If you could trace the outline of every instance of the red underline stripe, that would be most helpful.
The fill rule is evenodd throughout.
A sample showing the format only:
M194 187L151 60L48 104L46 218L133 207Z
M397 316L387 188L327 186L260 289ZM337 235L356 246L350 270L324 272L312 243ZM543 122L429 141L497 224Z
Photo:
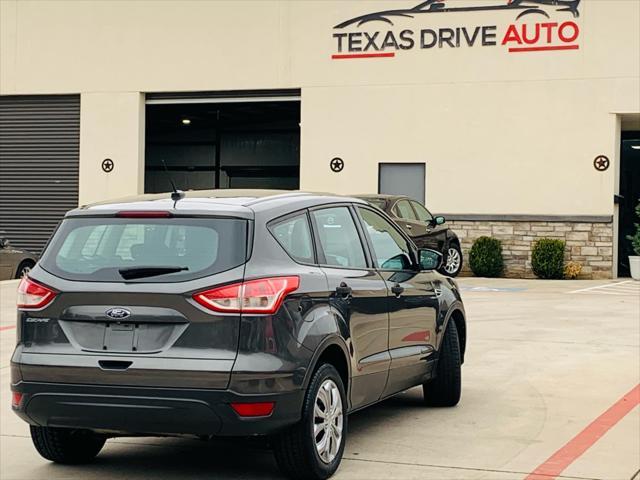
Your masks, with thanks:
M509 52L531 52L540 51L563 50L575 50L579 49L579 45L562 45L558 46L553 46L531 47L513 47L509 48Z
M330 57L333 59L345 59L368 58L372 58L395 57L395 52L387 52L385 53L374 53L352 54L334 54Z
M8 326L0 326L0 331L8 330L11 329L15 328L15 325L10 325Z
M601 438L608 431L640 403L640 384L625 395L578 434L533 471L524 480L552 480L559 476L563 471Z

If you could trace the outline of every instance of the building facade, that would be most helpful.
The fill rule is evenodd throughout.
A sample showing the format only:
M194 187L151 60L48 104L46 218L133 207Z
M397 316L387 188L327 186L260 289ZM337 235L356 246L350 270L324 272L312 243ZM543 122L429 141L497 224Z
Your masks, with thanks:
M640 2L629 0L558 0L202 1L81 2L1 0L0 15L0 229L15 237L12 243L38 250L64 210L71 206L139 193L167 190L169 176L183 189L245 187L289 188L340 193L407 193L425 202L432 212L445 215L468 248L475 237L487 234L502 239L508 276L530 276L531 243L542 236L567 240L567 258L582 263L584 278L606 278L625 273L628 242L623 238L633 225L632 209L640 190L640 85ZM407 185L393 191L387 191L385 185Z

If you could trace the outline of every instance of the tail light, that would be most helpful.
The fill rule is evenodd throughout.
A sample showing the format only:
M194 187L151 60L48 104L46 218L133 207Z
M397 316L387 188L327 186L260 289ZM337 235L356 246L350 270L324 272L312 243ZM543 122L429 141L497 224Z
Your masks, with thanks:
M299 285L299 277L295 276L288 277L276 277L259 279L223 286L192 295L194 300L206 308L214 311L228 313L241 313L274 314L280 307L286 295L298 289Z
M21 392L14 392L16 391L12 392L12 406L17 408L18 407L19 407L22 401L23 395Z
M27 277L23 277L18 287L17 304L17 308L32 309L39 309L44 307L50 303L55 297L57 293L51 289L34 281Z
M171 212L167 211L120 211L116 213L116 217L121 218L143 218L170 218L173 216Z
M261 402L257 403L231 403L231 406L238 415L242 417L254 417L269 416L273 411L275 404L274 402Z

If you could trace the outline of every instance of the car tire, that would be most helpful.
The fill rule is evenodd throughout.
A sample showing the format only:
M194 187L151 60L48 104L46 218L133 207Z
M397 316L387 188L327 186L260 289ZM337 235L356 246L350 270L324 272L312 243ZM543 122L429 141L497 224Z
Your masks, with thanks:
M15 279L20 279L27 275L34 265L34 263L30 261L24 261L19 264L17 271L16 269L16 272Z
M78 430L62 428L31 426L30 428L32 441L36 449L41 456L46 459L56 463L67 464L78 464L87 463L93 460L101 450L106 442L106 438L87 430Z
M463 264L463 259L462 252L458 244L452 243L448 247L445 253L444 258L444 262L442 266L439 271L444 275L451 277L456 277L460 272L462 268Z
M345 446L347 429L346 400L345 388L337 370L331 364L322 364L313 375L304 398L302 416L300 422L275 437L273 443L275 457L280 470L291 479L304 479L321 480L332 476L338 468L342 458ZM316 415L316 406L322 412L321 405L326 398L330 399L330 406L331 416L323 422L326 417ZM323 459L320 452L322 439L326 441L330 451L322 453L327 456ZM339 437L335 451L331 452L331 441L335 442L338 433ZM340 406L339 414L334 414L331 406ZM329 434L329 425L337 435ZM339 395L339 403L334 395Z
M423 385L424 400L426 405L440 407L452 407L458 404L461 396L461 356L459 340L457 329L455 322L451 320L446 328L439 355L436 371L436 377Z

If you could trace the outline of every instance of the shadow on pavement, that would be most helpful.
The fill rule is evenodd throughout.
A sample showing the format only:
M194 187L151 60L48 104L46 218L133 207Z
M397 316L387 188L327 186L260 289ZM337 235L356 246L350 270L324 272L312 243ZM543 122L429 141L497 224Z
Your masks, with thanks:
M402 393L401 393L382 402L355 413L349 417L349 430L350 438L354 439L361 435L379 435L384 433L390 426L403 421L411 421L416 410L423 414L429 410L436 412L439 409L425 407L423 401L422 387L417 387Z
M84 480L103 478L135 480L148 479L176 480L205 479L229 479L252 478L261 480L281 478L270 450L265 441L257 442L253 440L213 441L208 442L185 439L154 439L147 443L145 439L129 439L125 441L114 439L107 443L105 450L99 455L94 463L83 466L74 466L48 465L46 477L51 479L64 478L80 478Z
M103 451L92 464L77 466L44 464L40 473L51 480L65 478L80 478L87 480L107 478L114 479L120 478L130 480L155 479L169 480L214 479L240 479L249 478L262 480L281 479L280 475L267 440L262 438L235 439L231 438L205 441L177 438L116 438L109 441ZM359 436L383 435L390 422L412 417L411 410L418 409L423 410L421 389L414 389L365 410L351 415L349 429L352 441Z

